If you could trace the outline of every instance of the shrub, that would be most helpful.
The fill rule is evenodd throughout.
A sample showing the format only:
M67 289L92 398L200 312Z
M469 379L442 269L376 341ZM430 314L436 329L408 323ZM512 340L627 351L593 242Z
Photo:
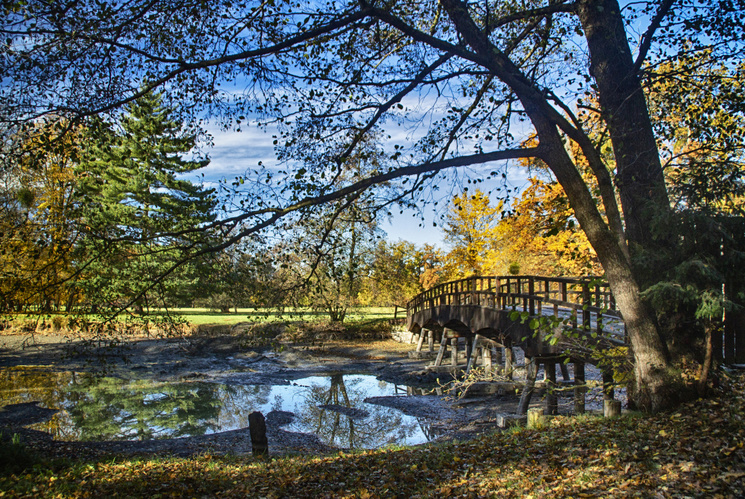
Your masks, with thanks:
M59 331L63 329L67 326L67 322L68 322L66 317L61 315L56 315L51 318L52 328L55 332Z

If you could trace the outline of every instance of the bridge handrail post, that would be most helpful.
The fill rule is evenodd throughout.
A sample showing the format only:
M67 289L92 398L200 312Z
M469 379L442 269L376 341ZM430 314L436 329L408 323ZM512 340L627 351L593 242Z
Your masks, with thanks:
M528 277L528 296L529 294L528 303L528 311L531 316L534 316L536 311L535 302L535 280L533 276Z
M591 314L590 310L591 306L591 294L588 282L583 280L582 285L582 300L583 320L582 322L584 331L589 331L591 327Z

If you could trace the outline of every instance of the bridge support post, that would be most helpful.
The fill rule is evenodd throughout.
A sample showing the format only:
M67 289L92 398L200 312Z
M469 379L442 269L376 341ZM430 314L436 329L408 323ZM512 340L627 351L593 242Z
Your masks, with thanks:
M492 347L493 351L494 362L496 366L496 370L497 374L504 374L505 371L502 367L503 362L502 347L497 345L496 347Z
M435 336L434 330L428 330L428 347L430 352L434 352L434 334Z
M471 351L468 359L466 371L466 375L469 374L474 364L476 363L479 356L479 352L481 340L481 336L477 334L474 338L472 344Z
M458 346L459 340L458 336L454 336L456 337L451 338L450 343L451 341L451 365L456 368L458 361Z
M505 355L504 356L505 370L504 374L507 378L511 380L513 379L514 361L514 355L513 351L511 347L505 347L504 350Z
M575 383L574 394L574 410L575 414L581 414L585 412L585 397L586 391L585 363L581 361L574 361L574 379Z
M535 387L535 383L537 375L537 363L535 357L527 358L526 356L526 379L518 407L518 414L527 414L530 403Z
M544 366L546 374L546 415L554 415L558 414L558 399L556 391L556 359L551 358L544 362Z
M424 329L421 329L420 332L417 344L416 353L420 353L422 349L424 340L426 335L428 334L428 330Z
M447 339L446 329L443 329L441 342L437 357L435 361L434 366L440 366L442 362L444 354L447 345L448 337Z
M492 372L492 345L486 345L482 347L482 364L486 373L489 374Z
M500 350L495 347L495 342L481 335L476 334L471 342L470 353L470 357L467 364L466 375L470 372L473 367L480 361L485 373L490 374L493 369L493 359L492 350L499 352Z

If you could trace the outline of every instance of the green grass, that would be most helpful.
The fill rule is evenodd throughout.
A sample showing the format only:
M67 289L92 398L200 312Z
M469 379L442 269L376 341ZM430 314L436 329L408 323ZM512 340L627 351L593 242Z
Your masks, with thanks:
M172 313L181 315L191 325L210 324L220 324L231 325L241 322L316 321L328 319L328 315L308 308L294 309L287 309L281 313L274 309L239 308L236 313L233 309L227 313L216 312L201 308L170 309ZM345 320L350 322L371 319L394 319L394 307L362 307L349 311ZM399 310L399 317L403 316Z
M188 324L196 326L205 324L232 325L242 322L289 322L304 321L311 322L328 320L328 315L308 308L289 309L279 312L275 309L247 308L232 309L226 313L215 312L205 308L175 308L167 310L171 314L182 317ZM394 307L359 307L349 311L344 322L351 322L375 319L394 319ZM55 317L67 317L65 313L35 315L29 314L6 314L2 317L19 327L25 324L27 328L33 329L32 325L43 321L51 324ZM89 314L81 317L91 322L103 321L104 316ZM398 318L405 317L405 311L399 309ZM154 313L165 311L155 309Z

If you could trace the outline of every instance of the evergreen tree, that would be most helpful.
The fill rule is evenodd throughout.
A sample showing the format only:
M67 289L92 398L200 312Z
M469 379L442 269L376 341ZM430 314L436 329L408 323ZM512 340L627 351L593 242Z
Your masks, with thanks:
M185 158L196 146L197 134L184 130L181 123L172 118L173 110L163 107L161 97L156 94L148 94L128 106L126 115L122 117L118 133L110 127L101 126L90 160L84 164L80 192L81 217L91 237L85 239L85 255L99 257L90 267L85 280L91 301L121 304L121 298L129 300L141 294L139 305L148 304L153 292L143 293L143 283L163 274L208 242L210 233L198 229L215 219L214 207L216 201L213 189L206 189L178 176L192 172L207 165L209 160ZM199 263L191 262L180 266L153 289L159 296L186 300L189 286L197 283Z

